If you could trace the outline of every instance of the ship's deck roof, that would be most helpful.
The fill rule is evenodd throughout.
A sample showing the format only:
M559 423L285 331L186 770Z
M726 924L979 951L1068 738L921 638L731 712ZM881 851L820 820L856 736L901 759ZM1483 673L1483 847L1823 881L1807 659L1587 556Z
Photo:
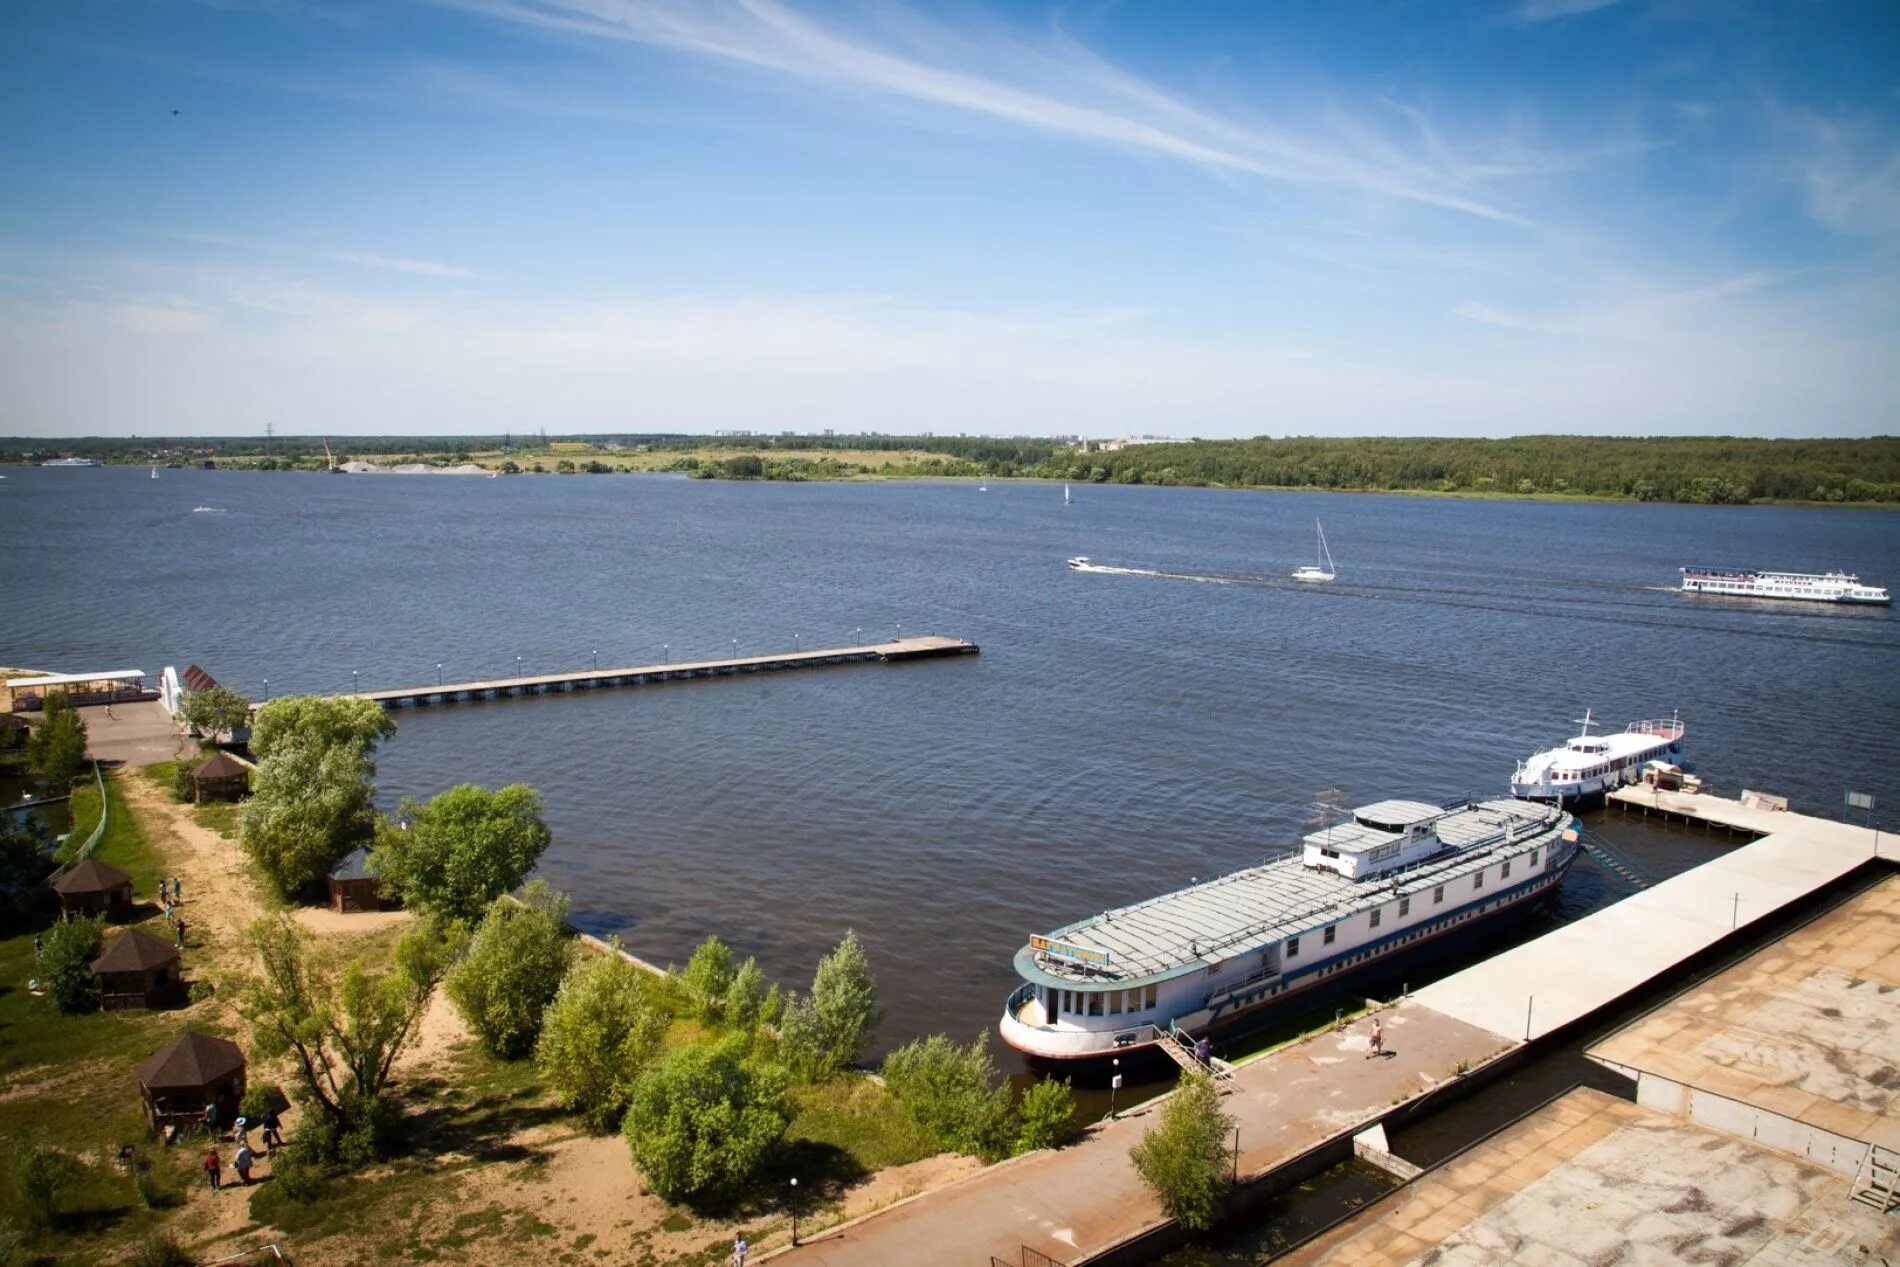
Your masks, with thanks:
M1015 962L1025 978L1050 984L1154 981L1217 963L1260 946L1336 922L1343 916L1473 871L1503 853L1525 851L1547 840L1569 817L1551 805L1515 800L1490 800L1447 813L1436 821L1435 832L1451 849L1402 872L1356 882L1329 870L1305 867L1297 853L1097 916L1055 931L1050 937L1067 945L1107 953L1108 965L1091 967L1035 953L1026 945ZM1350 823L1334 828L1336 834L1355 829L1389 840L1395 837ZM1514 824L1522 834L1507 845L1503 831Z

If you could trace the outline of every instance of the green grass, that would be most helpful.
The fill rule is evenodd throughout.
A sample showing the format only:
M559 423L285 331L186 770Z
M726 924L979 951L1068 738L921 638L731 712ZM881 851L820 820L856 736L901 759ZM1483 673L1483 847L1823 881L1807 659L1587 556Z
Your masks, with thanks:
M190 803L192 816L203 825L234 842L238 841L240 804L226 802L208 802L204 803ZM161 762L143 768L143 774L177 803L187 803L177 796L174 785L177 768L177 762Z
M846 1073L820 1085L795 1089L793 1118L786 1137L788 1143L808 1142L840 1149L866 1171L907 1164L944 1151L932 1135L899 1106L882 1086L856 1073Z

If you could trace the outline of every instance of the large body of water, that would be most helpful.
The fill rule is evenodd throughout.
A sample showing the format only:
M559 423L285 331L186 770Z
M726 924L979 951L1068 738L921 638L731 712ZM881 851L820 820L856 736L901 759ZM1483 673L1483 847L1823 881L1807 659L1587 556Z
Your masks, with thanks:
M1900 583L1900 515L1879 512L1495 502L1084 486L1066 509L1055 486L999 483L739 484L652 476L480 479L9 468L0 500L0 662L65 671L198 664L252 695L402 686L533 671L654 662L933 632L980 641L981 657L754 677L406 712L379 762L383 795L426 797L456 783L526 781L542 791L555 838L541 872L573 895L578 921L657 961L682 962L709 931L796 986L848 926L867 939L888 1007L886 1045L920 1033L990 1031L1013 981L1009 960L1027 934L1252 861L1297 837L1319 790L1338 786L1352 801L1504 790L1516 758L1568 736L1586 705L1610 724L1682 711L1692 758L1723 792L1759 786L1830 814L1850 787L1900 805L1900 623L1892 611L1684 598L1668 591L1682 563L1858 570L1877 584ZM1607 817L1604 827L1655 872L1679 871L1721 846ZM1281 579L1311 555L1314 517L1323 518L1341 578L1325 588ZM1586 860L1567 881L1559 917L1609 901L1619 890ZM1063 560L1080 552L1106 563L1230 579L1228 584L1070 573Z

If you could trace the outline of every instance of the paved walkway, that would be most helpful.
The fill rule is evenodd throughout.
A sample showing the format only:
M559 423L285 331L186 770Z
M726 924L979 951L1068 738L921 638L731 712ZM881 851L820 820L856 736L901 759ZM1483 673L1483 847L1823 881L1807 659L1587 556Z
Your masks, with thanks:
M1106 1249L1164 1221L1160 1209L1131 1165L1127 1152L1153 1124L1157 1108L1151 1107L1102 1128L1074 1146L1005 1163L854 1225L821 1236L773 1261L852 1267L928 1261L983 1264L987 1254L1014 1263L1025 1244L1062 1262L1074 1262ZM1384 1012L1386 1056L1369 1057L1366 1022L1319 1036L1239 1067L1224 1107L1238 1122L1241 1177L1263 1172L1391 1110L1395 1103L1424 1093L1512 1046L1495 1036L1410 1002Z
M89 705L78 710L88 731L88 756L107 762L120 762L132 766L143 766L176 759L195 750L195 745L185 737L178 725L158 700L111 704L109 717L104 705Z

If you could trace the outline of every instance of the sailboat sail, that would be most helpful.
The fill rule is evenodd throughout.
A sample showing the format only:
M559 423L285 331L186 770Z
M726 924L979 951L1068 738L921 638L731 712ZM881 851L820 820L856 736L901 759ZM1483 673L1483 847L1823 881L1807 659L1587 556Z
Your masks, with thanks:
M1315 565L1308 565L1298 568L1292 575L1294 580L1313 582L1329 582L1335 579L1337 573L1319 521L1315 520L1317 543L1317 561Z

